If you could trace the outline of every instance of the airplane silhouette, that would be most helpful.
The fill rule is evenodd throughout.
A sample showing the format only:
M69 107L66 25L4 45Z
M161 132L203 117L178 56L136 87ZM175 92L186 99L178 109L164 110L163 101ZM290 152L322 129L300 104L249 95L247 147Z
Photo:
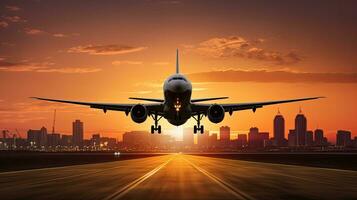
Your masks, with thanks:
M108 110L119 111L123 111L128 116L130 114L132 120L137 123L143 123L149 115L154 121L154 125L151 126L151 133L157 132L161 134L161 126L157 124L163 116L170 124L177 126L184 124L191 117L195 119L197 123L194 127L194 133L198 132L203 133L204 131L204 126L200 123L203 117L207 116L210 121L217 124L223 120L226 112L228 112L231 116L234 111L237 111L251 109L254 113L257 108L262 108L263 106L277 104L317 99L322 97L315 97L262 102L244 103L234 103L222 104L212 103L208 104L198 103L200 102L223 99L227 99L229 97L221 97L207 98L191 99L192 89L192 84L185 76L180 73L179 66L179 59L178 50L176 50L176 73L168 77L165 81L163 87L164 99L129 97L129 99L153 102L149 104L126 104L108 103L86 102L64 100L34 97L29 97L40 100L83 105L88 106L91 108L102 109L105 114Z

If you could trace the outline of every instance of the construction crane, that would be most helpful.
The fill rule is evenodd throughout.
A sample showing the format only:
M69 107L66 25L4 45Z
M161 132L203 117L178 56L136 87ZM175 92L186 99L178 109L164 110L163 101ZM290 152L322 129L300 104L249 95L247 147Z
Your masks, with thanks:
M52 134L56 133L55 132L55 128L56 116L56 110L55 108L54 113L53 123L52 130Z

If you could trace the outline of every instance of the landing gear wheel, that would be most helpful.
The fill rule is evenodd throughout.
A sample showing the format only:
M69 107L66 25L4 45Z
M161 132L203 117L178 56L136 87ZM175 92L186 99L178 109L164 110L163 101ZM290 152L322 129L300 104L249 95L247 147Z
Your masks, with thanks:
M204 132L204 126L202 124L200 128L201 134L205 133Z
M155 133L156 130L160 135L161 133L161 127L162 126L158 125L158 121L163 117L161 115L159 118L157 113L153 113L155 114L151 114L149 115L153 118L154 122L154 125L151 126L151 132L152 134Z
M196 120L197 124L198 125L194 125L194 134L196 134L199 130L201 134L204 133L204 126L199 124L201 123L200 122L203 117L203 114L198 114L196 118L196 116L191 116Z
M161 125L159 125L157 131L158 129L158 133L161 134Z

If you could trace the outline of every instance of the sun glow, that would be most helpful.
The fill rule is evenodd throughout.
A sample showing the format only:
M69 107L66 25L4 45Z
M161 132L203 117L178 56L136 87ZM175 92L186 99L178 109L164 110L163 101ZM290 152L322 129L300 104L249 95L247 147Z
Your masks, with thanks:
M181 126L175 126L171 131L172 134L170 135L172 136L178 141L182 141L183 137L183 127Z

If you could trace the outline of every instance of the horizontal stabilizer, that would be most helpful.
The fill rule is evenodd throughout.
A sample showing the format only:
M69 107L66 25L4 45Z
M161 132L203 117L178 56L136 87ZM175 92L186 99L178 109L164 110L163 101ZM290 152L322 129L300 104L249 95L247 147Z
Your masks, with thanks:
M191 101L192 103L197 102L207 101L216 100L223 99L227 99L230 97L215 97L213 98L207 98L193 99Z
M158 102L162 103L165 101L163 99L159 99L147 98L141 98L133 97L129 97L129 99L138 100L149 101L154 102Z

